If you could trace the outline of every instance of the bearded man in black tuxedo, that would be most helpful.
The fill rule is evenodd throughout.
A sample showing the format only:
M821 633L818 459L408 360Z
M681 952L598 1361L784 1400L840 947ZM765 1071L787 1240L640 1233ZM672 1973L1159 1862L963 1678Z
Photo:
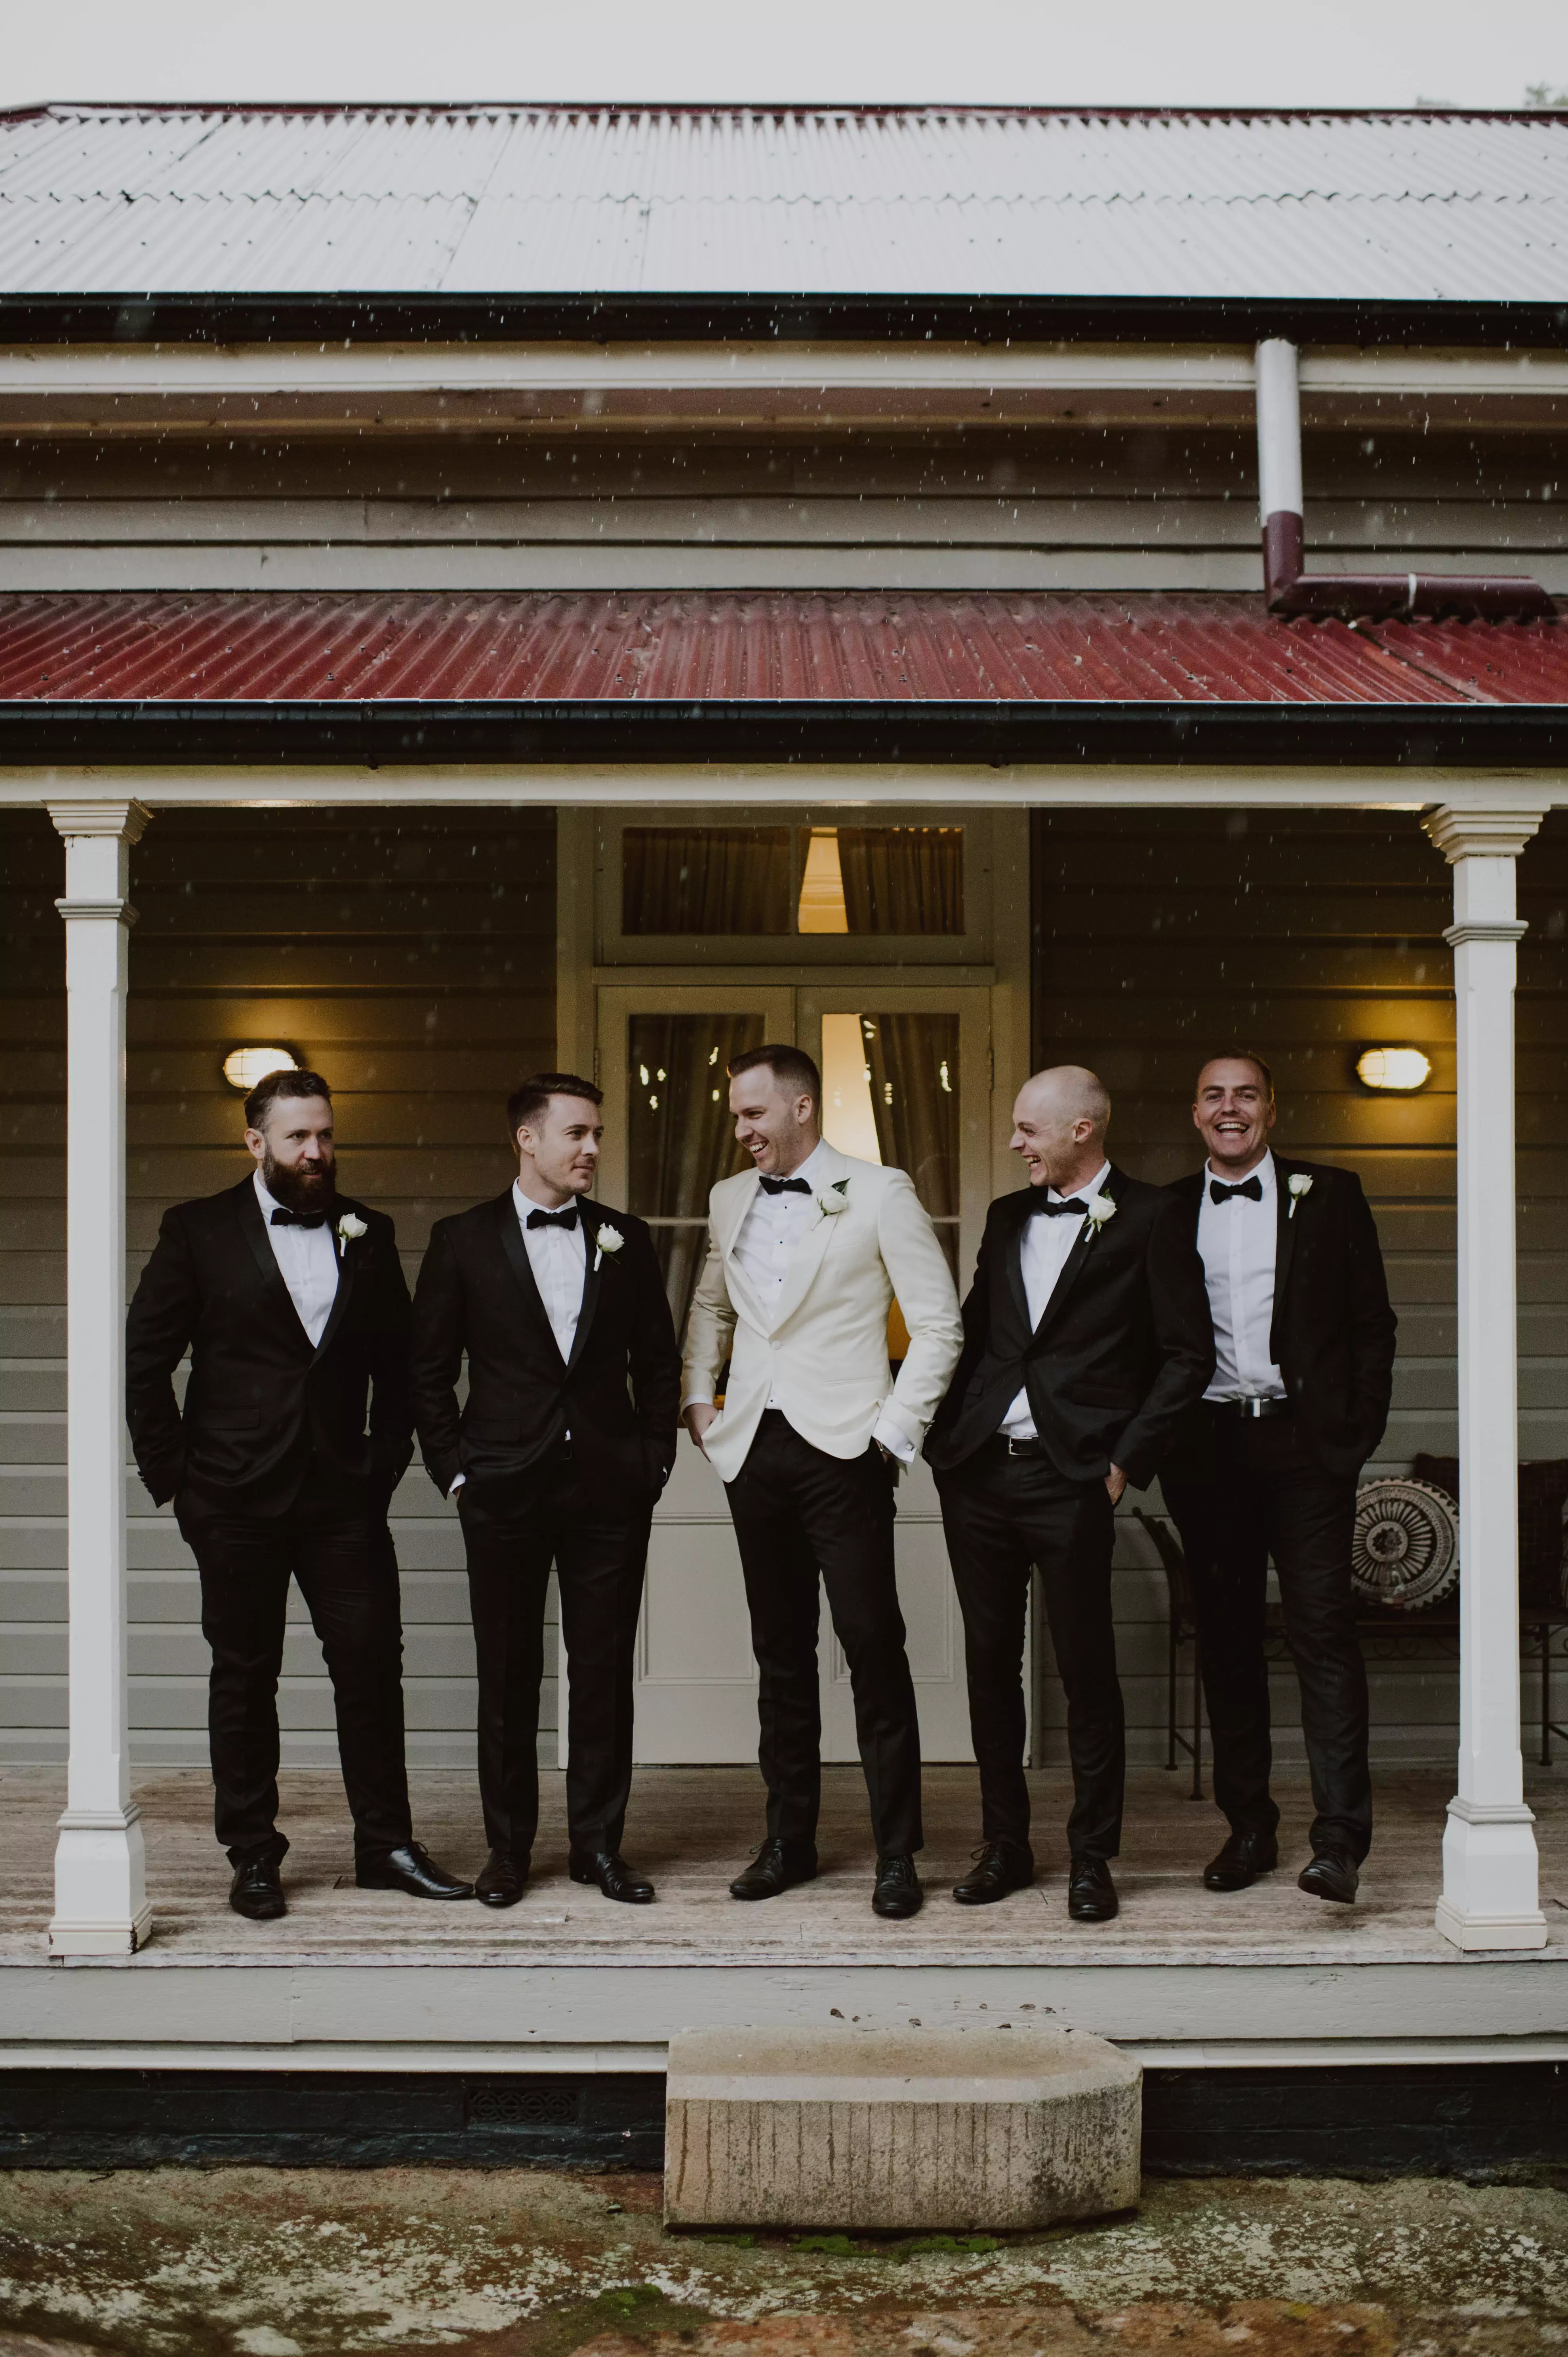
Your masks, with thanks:
M353 1817L357 1884L435 1899L467 1899L472 1888L444 1872L412 1836L404 1760L399 1579L386 1510L412 1453L407 1295L391 1219L338 1193L330 1089L314 1071L272 1072L245 1098L245 1141L257 1168L231 1190L168 1210L132 1303L127 1328L127 1414L138 1471L156 1503L170 1500L200 1572L203 1632L211 1649L209 1728L217 1831L234 1868L230 1904L248 1918L271 1921L285 1913L279 1867L289 1843L277 1829L279 1738L276 1701L291 1575L304 1593L332 1679L341 1768ZM171 1378L188 1347L193 1361L182 1415Z
M983 1850L974 1870L954 1889L961 1904L991 1904L1033 1880L1022 1669L1031 1566L1037 1567L1067 1706L1075 1801L1069 1820L1069 1915L1088 1922L1114 1917L1119 1904L1108 1861L1118 1854L1124 1784L1124 1719L1112 1629L1111 1583L1114 1508L1125 1487L1148 1485L1177 1419L1208 1383L1215 1359L1202 1272L1189 1229L1166 1192L1120 1172L1104 1152L1111 1100L1092 1071L1067 1065L1035 1074L1017 1096L1012 1142L1027 1169L1029 1185L992 1203L964 1314L965 1348L928 1441L964 1626L972 1730L982 1784Z
M523 1896L538 1821L537 1733L547 1576L555 1564L568 1670L569 1873L616 1900L647 1904L656 1893L619 1854L632 1766L634 1647L652 1511L674 1461L681 1362L650 1231L642 1222L589 1199L602 1143L601 1091L575 1074L547 1072L522 1082L506 1107L520 1176L502 1196L435 1225L415 1289L413 1369L416 1421L425 1466L442 1495L456 1494L467 1556L478 1677L478 1773L489 1856L476 1886L482 1902L506 1908ZM466 1350L470 1389L461 1411L454 1389Z
M1358 1477L1383 1435L1390 1408L1396 1332L1373 1216L1354 1172L1275 1156L1267 1144L1277 1113L1270 1068L1250 1052L1213 1058L1199 1072L1192 1117L1208 1150L1206 1168L1172 1187L1203 1261L1218 1349L1217 1369L1203 1400L1182 1423L1160 1479L1189 1565L1214 1754L1214 1792L1232 1832L1203 1878L1211 1890L1238 1890L1276 1866L1279 1810L1272 1797L1269 1679L1264 1648L1267 1561L1275 1563L1287 1638L1297 1672L1316 1813L1300 1888L1325 1900L1353 1903L1371 1835L1368 1684L1355 1620L1350 1564Z

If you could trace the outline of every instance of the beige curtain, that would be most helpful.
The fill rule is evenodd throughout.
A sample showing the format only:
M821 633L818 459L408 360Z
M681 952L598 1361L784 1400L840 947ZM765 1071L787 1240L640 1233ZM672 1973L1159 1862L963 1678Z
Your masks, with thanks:
M867 1014L862 1019L881 1161L908 1171L926 1209L937 1222L956 1217L960 1209L960 1135L958 1103L959 1018L956 1014ZM956 1260L956 1231L940 1226L938 1232L951 1262Z
M963 831L961 827L838 827L837 834L848 926L851 933L927 935L961 934L964 930L963 881Z
M779 935L790 931L789 828L627 827L623 834L622 931L626 935Z
M654 1228L653 1235L677 1331L681 1335L705 1252L708 1196L714 1183L746 1164L736 1144L728 1107L726 1064L731 1058L763 1042L761 1014L678 1016L634 1016L628 1031L628 1208L640 1217L691 1222L690 1225Z

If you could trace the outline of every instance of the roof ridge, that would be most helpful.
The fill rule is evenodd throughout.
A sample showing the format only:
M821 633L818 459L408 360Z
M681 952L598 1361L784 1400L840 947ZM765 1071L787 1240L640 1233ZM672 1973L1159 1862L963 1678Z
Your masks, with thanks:
M667 102L601 99L521 99L308 101L197 100L101 101L58 99L0 107L0 123L50 115L86 115L145 118L208 114L241 114L252 116L606 114L662 118L701 115L894 117L937 116L961 119L1244 123L1251 121L1436 122L1468 121L1568 125L1568 108L1550 107L1181 105L1132 106L1093 102L1032 104L1018 102L736 100Z

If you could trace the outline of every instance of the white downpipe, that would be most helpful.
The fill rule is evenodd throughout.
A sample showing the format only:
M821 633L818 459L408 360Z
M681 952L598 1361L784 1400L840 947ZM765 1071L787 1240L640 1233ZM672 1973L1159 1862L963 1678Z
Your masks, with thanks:
M1258 342L1255 353L1255 395L1259 468L1260 517L1263 523L1274 513L1288 512L1300 518L1304 511L1298 349L1287 339L1273 338Z

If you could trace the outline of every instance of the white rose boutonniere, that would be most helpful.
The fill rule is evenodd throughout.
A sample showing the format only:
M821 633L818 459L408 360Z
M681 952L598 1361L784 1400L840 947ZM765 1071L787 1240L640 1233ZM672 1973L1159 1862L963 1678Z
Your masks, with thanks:
M825 1216L831 1216L841 1212L847 1208L847 1189L849 1181L845 1179L834 1183L833 1187L818 1194L816 1200L819 1210Z
M354 1213L349 1212L339 1217L335 1225L339 1260L343 1257L348 1243L358 1239L368 1233L368 1223Z
M596 1273L605 1255L614 1256L622 1250L625 1239L622 1232L607 1222L601 1222L596 1233L595 1257L593 1266Z
M1292 1173L1288 1180L1288 1189L1291 1200L1287 1218L1294 1220L1300 1201L1311 1191L1314 1182L1311 1175L1302 1172Z
M1090 1243L1107 1222L1115 1216L1117 1207L1114 1199L1104 1193L1100 1193L1089 1198L1087 1205L1087 1233Z

